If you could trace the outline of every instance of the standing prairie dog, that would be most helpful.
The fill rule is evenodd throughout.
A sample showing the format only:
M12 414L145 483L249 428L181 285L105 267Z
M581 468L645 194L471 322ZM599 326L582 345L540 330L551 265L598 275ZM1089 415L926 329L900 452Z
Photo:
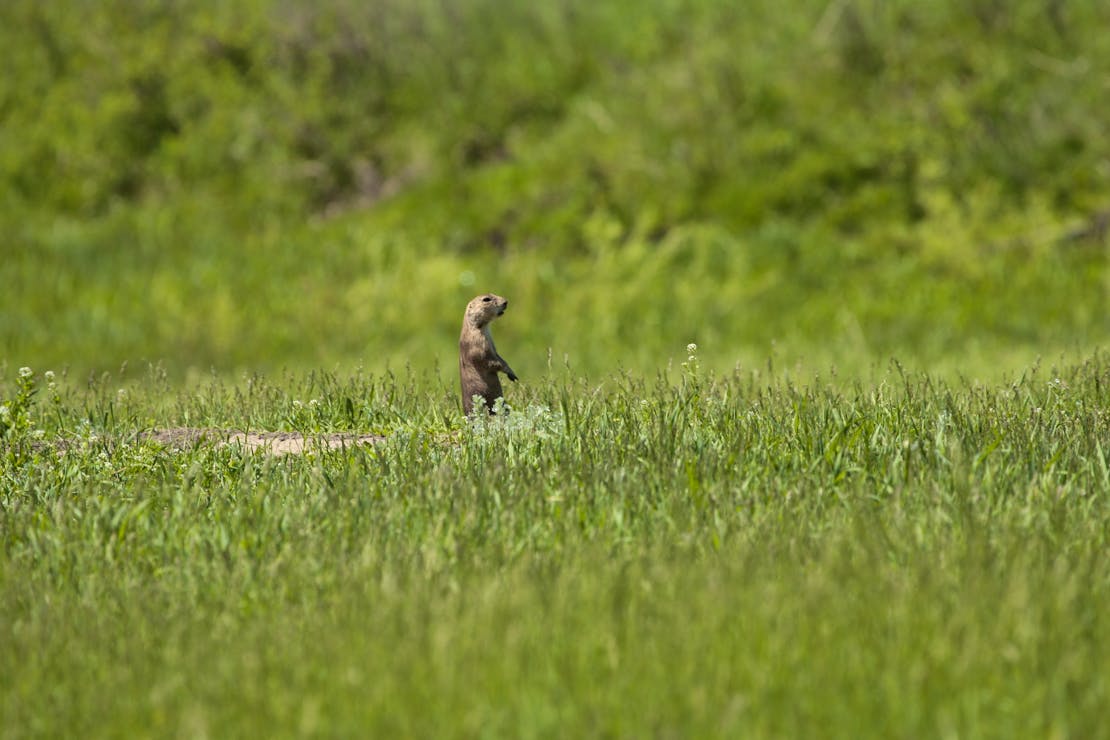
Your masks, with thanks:
M508 300L493 294L486 294L475 297L468 303L464 317L459 343L460 357L459 364L464 413L469 416L472 412L474 396L479 396L484 400L487 411L492 414L495 400L503 395L498 372L504 372L512 382L518 378L509 365L496 351L489 324L504 313L508 304Z

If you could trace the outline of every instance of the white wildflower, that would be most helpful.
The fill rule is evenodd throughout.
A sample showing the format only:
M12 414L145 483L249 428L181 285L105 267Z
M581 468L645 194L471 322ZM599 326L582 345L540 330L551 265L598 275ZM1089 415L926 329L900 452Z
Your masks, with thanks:
M19 377L25 379L31 377L33 374L33 370L29 367L24 366L19 369Z

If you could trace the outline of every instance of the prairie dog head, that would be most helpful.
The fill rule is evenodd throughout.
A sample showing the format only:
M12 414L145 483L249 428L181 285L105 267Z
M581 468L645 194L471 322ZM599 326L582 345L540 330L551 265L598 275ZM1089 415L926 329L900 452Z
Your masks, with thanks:
M508 302L505 298L492 294L485 294L476 297L469 302L466 309L465 318L466 322L480 329L485 327L494 320L505 312Z

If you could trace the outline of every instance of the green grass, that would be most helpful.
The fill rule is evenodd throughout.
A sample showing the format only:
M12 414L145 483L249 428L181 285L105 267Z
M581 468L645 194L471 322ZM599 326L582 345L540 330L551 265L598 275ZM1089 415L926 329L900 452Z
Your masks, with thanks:
M1002 384L951 383L888 366L865 381L792 380L757 370L715 376L692 362L654 379L627 374L590 382L563 370L509 389L516 412L488 424L464 425L447 390L418 377L312 375L206 382L185 393L154 374L123 384L113 376L86 387L9 373L3 395L9 406L0 476L0 735L159 735L688 736L1105 736L1102 711L1108 699L1110 479L1110 359L1098 353L1079 365L1032 368ZM188 420L192 424L325 431L373 428L391 435L380 448L280 458L203 445L180 453L135 439L134 432ZM70 440L63 455L43 442Z
M1110 7L1104 0L789 0L373 0L148 3L5 0L0 8L0 457L0 737L166 736L1105 737L1110 600L1109 532L1110 140L1105 134ZM522 381L508 388L514 413L492 424L464 425L457 400L456 339L465 302L488 290L512 302L493 333ZM144 431L175 426L386 434L382 446L277 458L205 443L177 452L152 443Z

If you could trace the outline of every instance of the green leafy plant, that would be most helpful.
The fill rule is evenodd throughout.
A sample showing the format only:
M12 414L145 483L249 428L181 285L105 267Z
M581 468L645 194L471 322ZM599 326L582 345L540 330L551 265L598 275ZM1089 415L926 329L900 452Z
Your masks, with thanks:
M34 415L35 397L39 391L34 372L30 367L21 367L18 372L11 395L0 399L0 440L3 444L5 463L10 466L17 466L27 461L31 455L32 443L43 438L43 430L37 429ZM55 385L53 372L48 371L45 377L53 391Z

